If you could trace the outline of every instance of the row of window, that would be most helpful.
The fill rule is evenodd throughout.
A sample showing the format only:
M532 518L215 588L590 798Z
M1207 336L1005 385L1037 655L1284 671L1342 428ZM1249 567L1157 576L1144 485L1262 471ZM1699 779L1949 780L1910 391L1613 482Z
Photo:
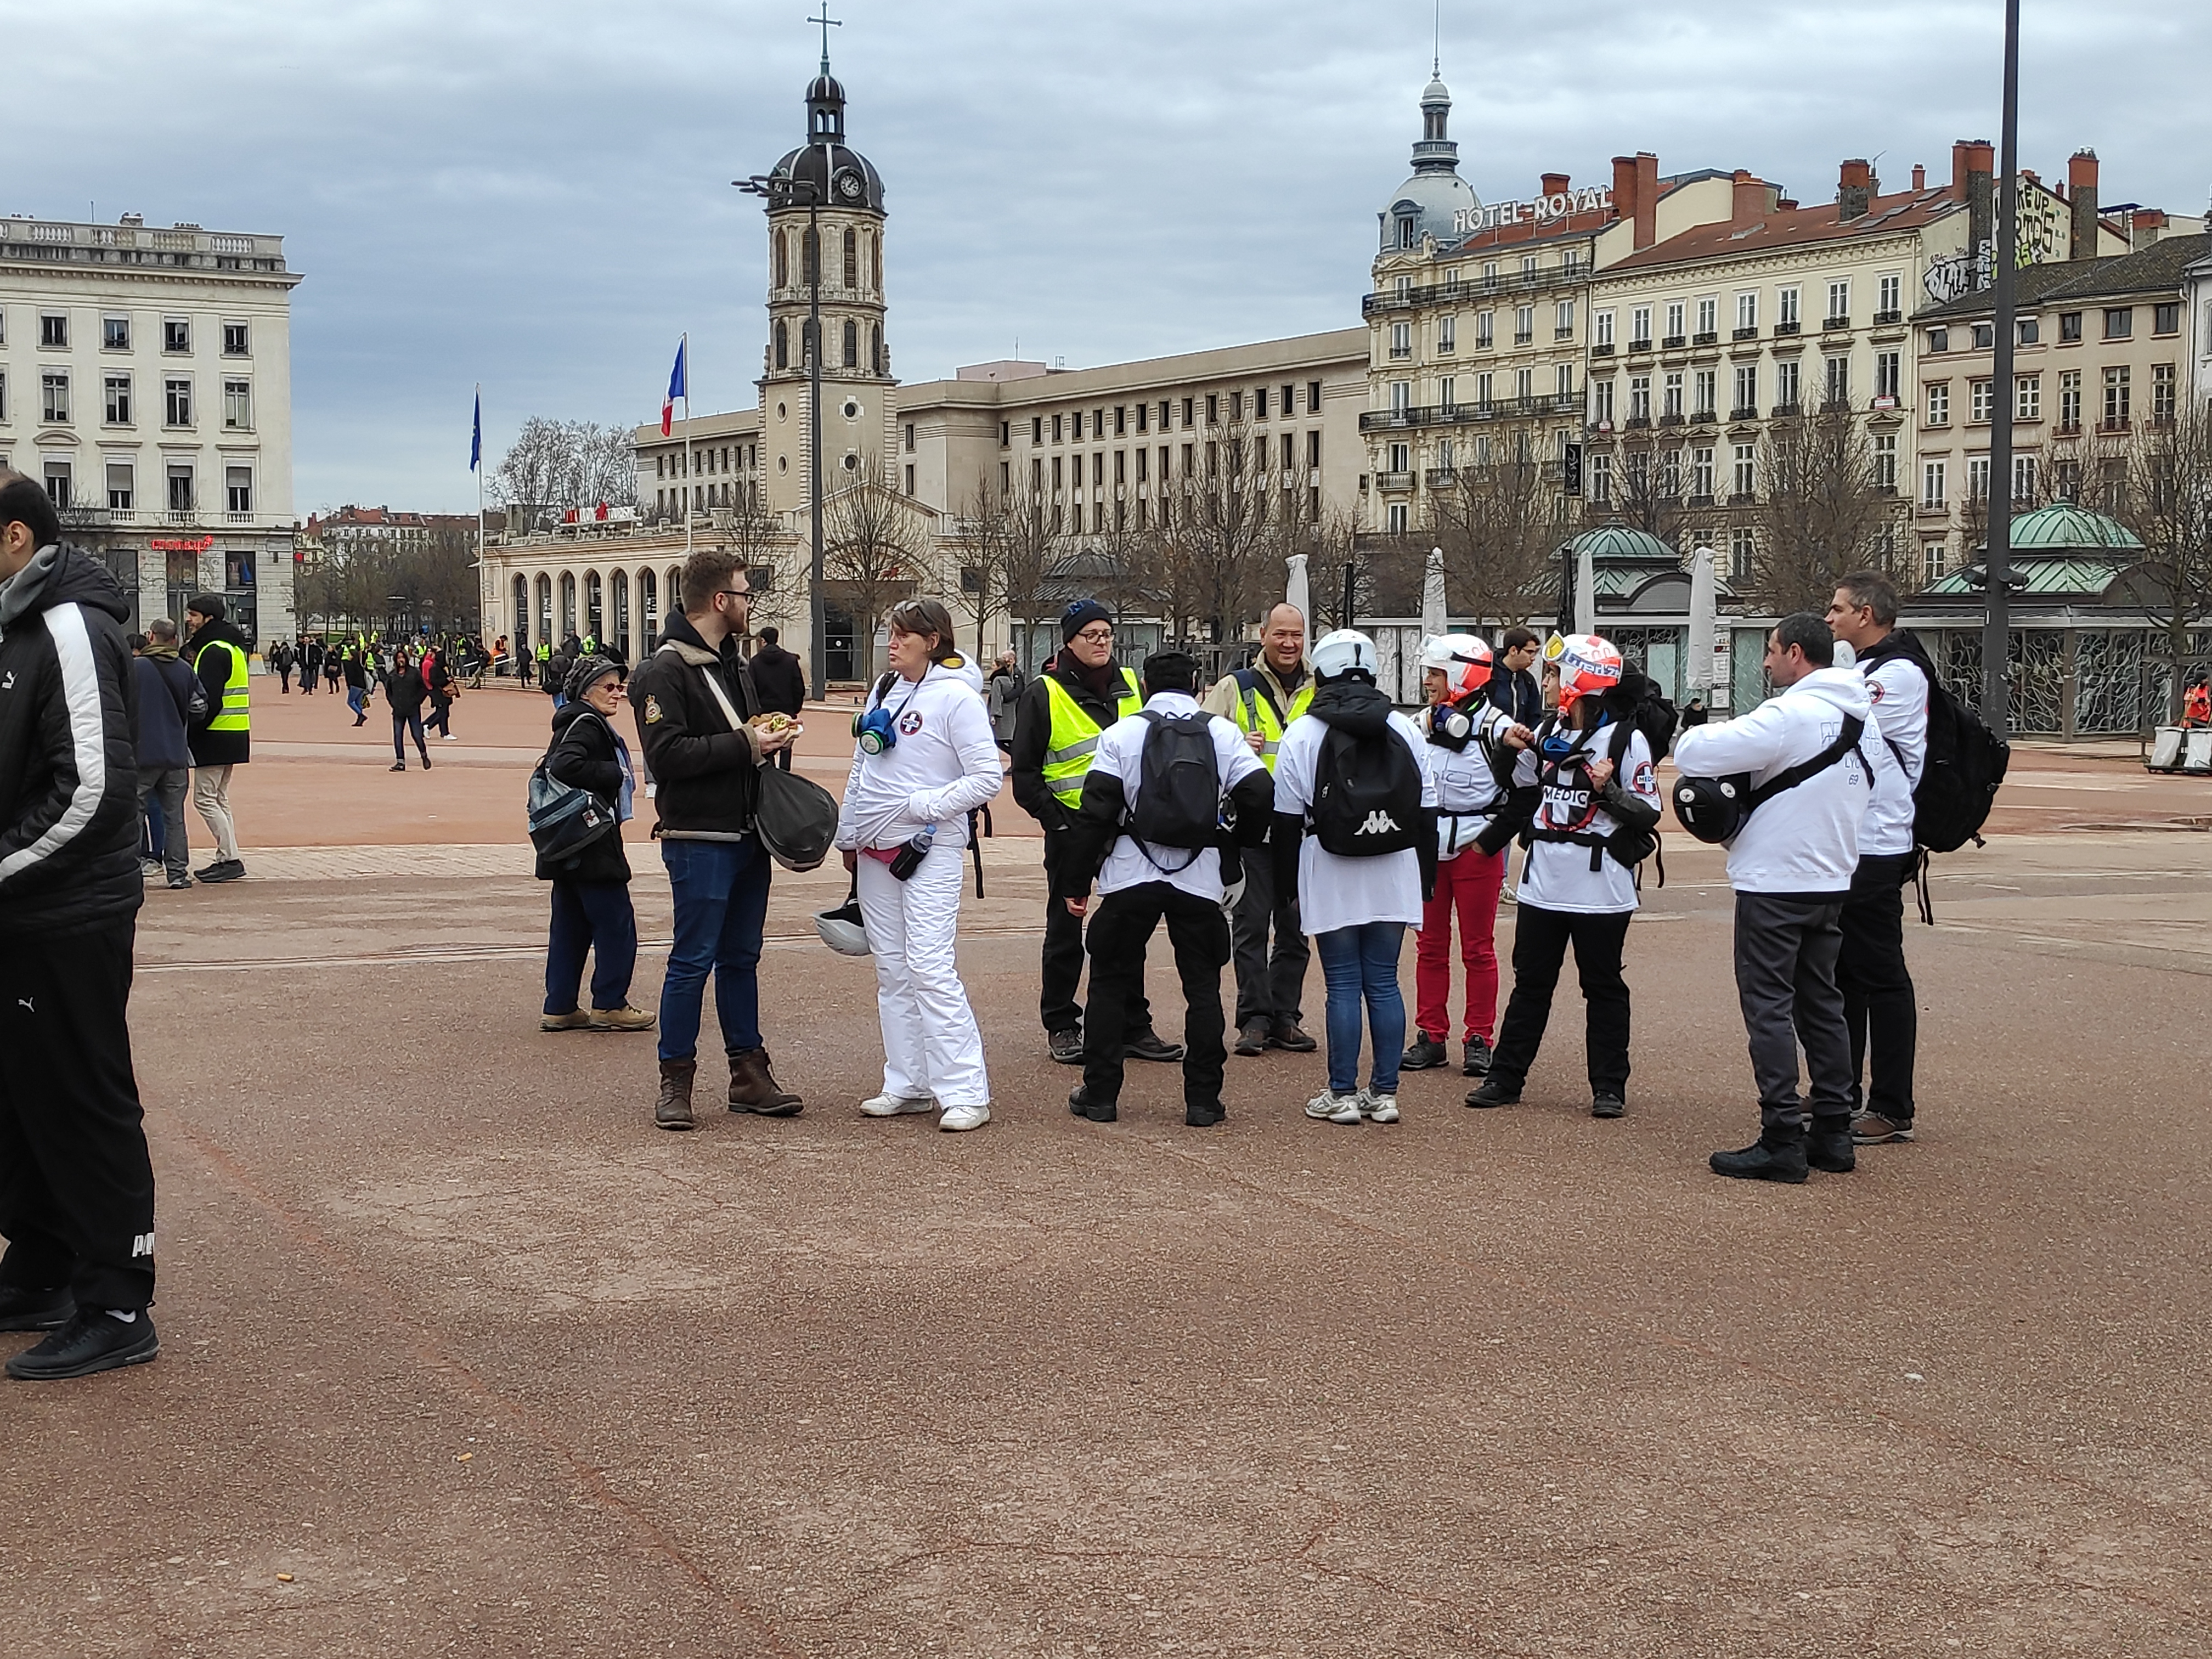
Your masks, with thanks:
M692 511L703 512L716 507L732 507L741 505L757 508L759 502L757 483L724 482L690 485ZM672 488L661 488L655 491L656 510L663 516L684 510L684 488L680 485Z
M1138 433L1173 429L1177 399L1141 403L1031 417L1031 444L1054 443L1104 438L1110 421L1113 436L1121 437L1132 429ZM1267 386L1203 396L1204 423L1209 427L1221 423L1224 410L1230 422L1256 421L1293 417L1298 411L1299 387L1294 383L1284 383L1279 388ZM1195 395L1180 398L1181 428L1189 430L1196 426L1200 399ZM1305 384L1304 413L1319 414L1322 404L1323 382L1316 379ZM1000 447L1011 445L1011 422L1000 422Z
M100 505L97 498L82 499L76 476L76 462L50 458L43 463L45 486L56 507L64 510ZM139 509L137 463L131 459L105 460L106 508L116 512L132 512ZM197 470L191 462L169 461L165 466L166 507L173 514L198 511ZM253 512L254 479L252 465L233 464L223 467L225 510L234 514ZM0 452L0 470L9 465L8 455Z
M2103 340L2116 341L2135 338L2135 307L2105 307L2100 312ZM2179 335L2180 305L2178 301L2151 305L2154 336ZM2057 313L2060 343L2079 343L2084 339L2084 311ZM1993 347L1994 323L1977 322L1967 325L1973 349L1989 350ZM1949 325L1937 325L1928 330L1928 350L1931 355L1945 353L1951 349ZM2039 344L2039 319L2022 318L2016 324L2019 345Z
M1532 344L1534 339L1536 307L1523 304L1512 311L1512 340L1515 346ZM1576 301L1568 298L1554 302L1553 343L1571 339L1575 330ZM1410 359L1413 355L1413 326L1407 321L1391 324L1389 352L1393 360ZM1476 312L1474 350L1495 349L1497 312L1486 309ZM1441 356L1457 352L1457 316L1449 313L1437 319L1436 352Z
M71 376L68 370L46 369L40 372L40 420L50 426L74 423ZM170 376L164 379L162 397L163 426L171 428L191 428L198 424L194 379L190 376ZM103 425L131 426L137 422L133 376L129 373L112 373L103 375ZM249 380L226 379L222 382L222 427L224 430L251 431L253 426L252 384ZM5 371L0 369L0 422L9 418L9 386Z
M1692 338L1707 344L1719 338L1721 296L1717 295L1628 307L1627 343L1632 349L1650 348L1655 341L1655 315L1663 327L1656 337L1663 346L1680 346ZM1852 313L1852 283L1849 278L1836 278L1826 283L1826 309L1820 320L1826 329L1850 326ZM1734 294L1733 338L1754 337L1760 326L1762 290L1743 289ZM1803 285L1788 283L1776 289L1776 331L1795 332L1803 325ZM1902 274L1892 272L1876 279L1875 321L1891 322L1901 320ZM1593 312L1594 344L1602 349L1615 345L1617 310L1607 308Z
M868 277L866 291L882 294L882 253L879 236L872 231L860 232L848 227L842 235L842 264L836 270L839 288L861 292L864 265ZM775 288L791 287L792 244L799 244L800 284L811 287L817 282L819 260L819 231L810 228L801 232L779 228L771 236Z
M2102 368L2102 423L2111 430L2124 429L2132 419L2132 368L2117 364ZM2060 430L2077 430L2082 423L2083 372L2069 369L2057 374L2057 423ZM2178 399L2178 368L2173 363L2151 366L2151 416L2154 421L2172 421L2176 412ZM2033 374L2015 375L2014 418L2020 422L2042 420L2042 375ZM1951 383L1937 380L1923 386L1923 424L1932 428L1948 426L1951 420ZM1969 424L1984 424L1993 419L1995 396L1993 379L1969 380L1967 412Z
M40 349L46 350L69 350L72 343L71 315L66 312L41 312L38 317ZM100 349L125 352L133 349L134 319L131 313L102 313L100 321ZM170 315L162 319L160 325L161 349L167 354L189 354L192 349L192 319ZM220 325L222 356L243 358L251 355L249 324L243 320L223 320ZM0 307L0 346L7 343L6 311Z
M1656 415L1662 419L1717 419L1717 369L1668 371L1658 377ZM1729 419L1755 419L1760 407L1760 366L1754 362L1735 365L1731 370L1732 394ZM1805 398L1802 363L1791 357L1773 363L1773 411L1785 415L1801 410ZM1850 358L1842 354L1823 358L1822 398L1829 404L1848 404L1851 396ZM1639 425L1654 418L1654 375L1647 374L1626 376L1626 419ZM1594 425L1610 425L1616 420L1616 380L1609 378L1590 381L1589 419ZM1875 397L1894 399L1898 396L1902 354L1887 350L1875 355Z
M857 370L861 365L861 337L858 320L847 319L842 325L842 368ZM774 367L779 371L793 368L790 335L787 321L779 318L772 327L772 347ZM868 372L880 376L887 372L881 324L871 323L868 332ZM808 328L802 325L798 367L804 371L812 367L807 343Z
M1243 444L1232 440L1225 445L1215 441L1181 445L1181 477L1195 477L1201 452L1206 477L1218 475L1224 456L1231 473L1242 474L1247 453ZM1161 446L1155 451L1146 447L1111 452L1113 483L1122 485L1133 481L1130 457L1133 455L1133 483L1149 483L1154 476L1152 457L1157 453L1157 477L1164 482L1170 477L1171 447ZM1296 434L1282 433L1279 448L1262 437L1254 439L1251 456L1263 472L1279 464L1283 471L1297 471L1298 465ZM1049 457L1049 482L1055 493L1071 483L1079 489L1084 483L1084 456ZM1313 470L1322 465L1322 433L1314 429L1305 434L1304 466ZM1041 495L1046 486L1048 458L1037 455L1030 459L1030 489ZM1099 451L1090 457L1091 483L1103 487L1107 482L1108 452Z
M1087 521L1085 504L1079 501L1066 505L1039 506L1035 509L1054 531L1081 535L1172 527L1177 521L1177 501L1173 495L1162 495L1156 500L1141 497L1134 500L1096 501L1089 505ZM1322 494L1318 486L1310 486L1303 491L1288 487L1278 493L1273 511L1283 524L1320 521ZM1209 509L1202 502L1187 502L1181 510L1185 523L1196 514L1201 519ZM1257 511L1263 515L1269 510L1263 500Z
M758 444L755 444L710 445L702 448L658 453L655 457L657 477L678 477L685 476L687 458L692 474L730 473L734 470L758 470Z

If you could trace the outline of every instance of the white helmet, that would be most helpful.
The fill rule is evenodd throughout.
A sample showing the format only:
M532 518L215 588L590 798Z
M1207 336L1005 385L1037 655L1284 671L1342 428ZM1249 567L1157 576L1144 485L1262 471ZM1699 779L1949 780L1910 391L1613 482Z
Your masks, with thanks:
M1447 675L1453 699L1483 690L1490 681L1492 653L1489 646L1478 636L1468 634L1443 634L1425 638L1419 662L1424 669L1434 669Z
M866 957L872 953L857 899L850 899L843 905L815 914L814 923L817 934L834 951L850 957Z
M1378 679L1379 657L1373 640L1357 629L1341 629L1324 635L1312 648L1310 659L1316 681L1331 681L1355 674L1364 677L1370 685Z

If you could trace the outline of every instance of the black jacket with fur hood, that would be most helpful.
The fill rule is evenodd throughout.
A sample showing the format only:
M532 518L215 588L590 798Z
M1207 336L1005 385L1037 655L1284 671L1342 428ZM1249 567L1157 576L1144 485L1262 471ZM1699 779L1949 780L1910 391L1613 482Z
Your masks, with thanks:
M16 939L72 933L133 918L143 900L135 750L131 736L134 689L131 657L121 627L130 610L118 581L104 566L76 547L59 543L41 549L25 568L0 586L0 937Z
M655 833L661 838L736 841L751 830L759 794L757 769L763 758L756 733L743 723L763 711L744 659L727 641L720 653L710 649L688 619L679 614L668 623L659 647L645 658L629 680L629 698L635 715L646 775L653 787L658 824ZM713 691L717 684L730 703L728 714Z

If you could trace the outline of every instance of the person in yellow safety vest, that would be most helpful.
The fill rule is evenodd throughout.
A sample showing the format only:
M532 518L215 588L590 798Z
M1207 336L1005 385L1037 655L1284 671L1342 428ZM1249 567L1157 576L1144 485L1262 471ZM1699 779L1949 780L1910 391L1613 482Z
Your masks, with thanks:
M1085 1053L1078 992L1084 963L1083 924L1061 901L1089 892L1070 885L1068 833L1077 817L1083 785L1101 731L1143 707L1136 674L1115 659L1113 614L1097 600L1086 599L1068 605L1060 620L1063 645L1051 668L1036 675L1016 703L1010 775L1015 802L1042 824L1048 889L1044 927L1040 1012L1053 1060L1063 1064L1082 1065ZM1126 1056L1171 1063L1182 1059L1182 1045L1164 1042L1153 1032L1150 1005L1139 989L1127 1004L1123 1045Z
M212 884L235 880L246 873L239 851L228 800L233 768L250 761L248 641L227 619L227 601L220 595L203 592L189 599L185 613L188 637L184 651L206 696L209 716L187 733L194 766L193 800L216 844L216 860L195 873L199 883Z
M534 659L537 665L535 678L541 682L546 672L545 665L550 660L552 654L552 649L550 641L541 640L534 648Z
M1255 1057L1273 1048L1299 1053L1313 1052L1317 1044L1302 1028L1302 993L1310 949L1301 925L1297 892L1276 893L1269 855L1255 848L1244 860L1245 886L1232 918L1237 995L1236 1054ZM1305 619L1297 608L1286 603L1274 605L1263 622L1260 656L1252 665L1224 676L1212 687L1201 707L1235 722L1272 775L1283 732L1306 710L1313 694L1313 677L1304 659Z

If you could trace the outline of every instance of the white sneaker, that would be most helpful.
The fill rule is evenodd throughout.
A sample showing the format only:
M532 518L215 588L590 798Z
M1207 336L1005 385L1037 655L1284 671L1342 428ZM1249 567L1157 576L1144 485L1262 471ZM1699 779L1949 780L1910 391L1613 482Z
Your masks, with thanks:
M446 733L441 738L441 741L452 742L459 740L456 734Z
M858 1108L862 1114L874 1117L925 1113L934 1109L936 1103L932 1097L897 1097L885 1093L865 1101Z
M1361 1097L1358 1092L1340 1096L1325 1090L1308 1103L1305 1114L1310 1118L1346 1125L1358 1125L1362 1120Z
M946 1107L941 1115L938 1127L942 1131L956 1133L976 1129L990 1121L990 1109L988 1103Z
M1358 1097L1363 1115L1377 1123L1395 1123L1401 1120L1395 1096L1391 1094L1375 1094L1364 1090Z

